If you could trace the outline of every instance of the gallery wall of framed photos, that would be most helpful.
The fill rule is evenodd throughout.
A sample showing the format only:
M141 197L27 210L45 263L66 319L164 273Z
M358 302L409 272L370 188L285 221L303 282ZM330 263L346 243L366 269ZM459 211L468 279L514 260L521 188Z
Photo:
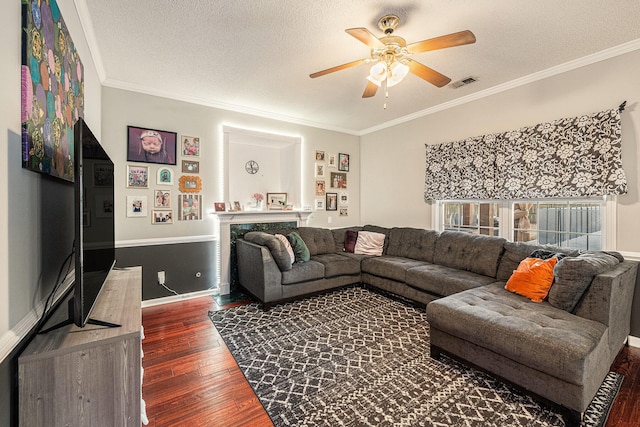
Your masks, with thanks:
M315 179L314 184L314 192L315 196L314 205L314 210L319 211L336 211L342 217L348 216L349 212L348 173L350 169L351 157L349 153L329 153L324 150L316 149L315 154L314 175Z
M196 136L180 135L176 132L159 130L144 127L127 126L127 150L126 185L127 191L125 211L127 218L148 218L153 225L170 225L177 221L197 221L203 219L202 193L202 180L200 176L201 139Z

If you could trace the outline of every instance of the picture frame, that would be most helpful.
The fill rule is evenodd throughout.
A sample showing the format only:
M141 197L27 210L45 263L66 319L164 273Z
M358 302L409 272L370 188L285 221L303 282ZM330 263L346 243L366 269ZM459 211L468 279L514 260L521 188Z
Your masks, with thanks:
M148 172L149 168L147 166L133 165L127 165L127 188L148 188Z
M202 183L200 177L196 176L184 175L179 178L179 188L181 192L186 193L196 193L201 191L202 187Z
M93 164L93 187L112 187L114 184L114 169L113 164L97 162Z
M315 195L318 196L324 196L326 193L326 184L325 180L316 180L315 183Z
M127 126L127 161L159 164L176 165L176 154L177 134L178 133L134 126Z
M341 171L347 172L349 171L350 163L350 155L348 154L343 153L339 153L338 162L338 170Z
M225 212L226 210L226 203L224 202L215 202L214 204L214 208L215 212Z
M320 150L316 150L316 154L315 159L317 161L325 161L325 152Z
M337 211L338 208L337 193L326 193L326 210L329 211Z
M135 195L127 196L126 215L128 217L147 217L147 196Z
M339 197L339 205L342 206L347 206L349 203L349 196L348 192L340 192Z
M171 208L171 190L165 189L156 189L154 192L154 208L165 208L163 209Z
M173 185L173 176L174 174L172 168L160 167L157 172L157 176L156 181L158 185Z
M95 214L96 218L108 218L113 217L114 209L114 201L112 196L108 195L101 196L96 194L95 207Z
M331 172L330 179L330 186L331 188L335 188L346 189L347 187L347 173L339 172Z
M152 224L157 225L167 225L173 223L173 214L172 210L165 210L153 209L151 217Z
M182 135L180 140L181 142L181 150L182 156L187 157L200 157L200 148L201 150L200 141L199 137L188 136Z
M315 210L325 210L325 199L315 199Z
M187 160L182 160L182 172L185 173L199 173L199 161Z
M178 196L179 207L178 205L178 220L183 221L198 220L202 219L202 196L198 194L182 194Z
M281 210L285 209L287 202L287 193L267 193L266 197L267 203L267 210Z
M348 216L348 208L345 207L341 207L340 209L339 216L344 217Z
M239 212L243 210L239 201L229 202L229 212Z
M22 167L30 171L40 173L71 182L75 182L74 169L74 144L83 142L75 140L74 125L80 117L84 117L85 72L79 53L56 1L23 0L21 8L22 18L21 32L22 36L21 51L21 85L16 84L21 94L21 145Z
M320 177L325 177L325 165L321 163L317 163L316 161L315 166L315 177L319 178Z
M336 154L330 154L329 153L328 158L327 166L331 168L336 168L337 166L337 160Z

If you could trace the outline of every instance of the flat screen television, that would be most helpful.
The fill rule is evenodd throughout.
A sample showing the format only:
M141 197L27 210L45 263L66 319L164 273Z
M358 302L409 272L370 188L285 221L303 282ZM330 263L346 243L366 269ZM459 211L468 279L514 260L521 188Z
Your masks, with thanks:
M83 328L88 323L111 327L120 326L91 318L90 315L106 280L115 263L115 252L114 241L115 237L114 214L114 164L102 147L84 120L80 118L74 126L74 178L75 237L74 244L75 280L73 288L73 295L68 302L69 319L40 333L44 333L72 323Z

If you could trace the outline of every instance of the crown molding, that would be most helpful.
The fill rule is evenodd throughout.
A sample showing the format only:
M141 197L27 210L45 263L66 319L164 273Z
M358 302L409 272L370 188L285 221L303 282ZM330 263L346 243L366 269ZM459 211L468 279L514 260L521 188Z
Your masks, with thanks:
M98 75L99 81L103 84L106 78L106 73L96 39L92 21L86 4L86 0L74 0L74 4L79 17L80 22L85 38L87 42L92 59Z

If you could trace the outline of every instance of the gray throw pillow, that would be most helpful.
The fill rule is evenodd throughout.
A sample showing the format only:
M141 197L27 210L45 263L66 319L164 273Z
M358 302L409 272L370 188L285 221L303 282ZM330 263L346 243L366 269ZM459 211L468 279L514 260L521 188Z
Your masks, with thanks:
M591 283L594 277L612 268L616 265L623 259L621 255L617 253L597 252L584 253L576 257L567 257L559 260L554 269L554 282L549 292L548 301L553 306L569 312L572 312L584 293Z
M281 271L288 271L292 269L292 260L285 246L278 238L271 234L263 232L249 232L244 235L244 239L253 243L267 247L271 253L271 255Z

